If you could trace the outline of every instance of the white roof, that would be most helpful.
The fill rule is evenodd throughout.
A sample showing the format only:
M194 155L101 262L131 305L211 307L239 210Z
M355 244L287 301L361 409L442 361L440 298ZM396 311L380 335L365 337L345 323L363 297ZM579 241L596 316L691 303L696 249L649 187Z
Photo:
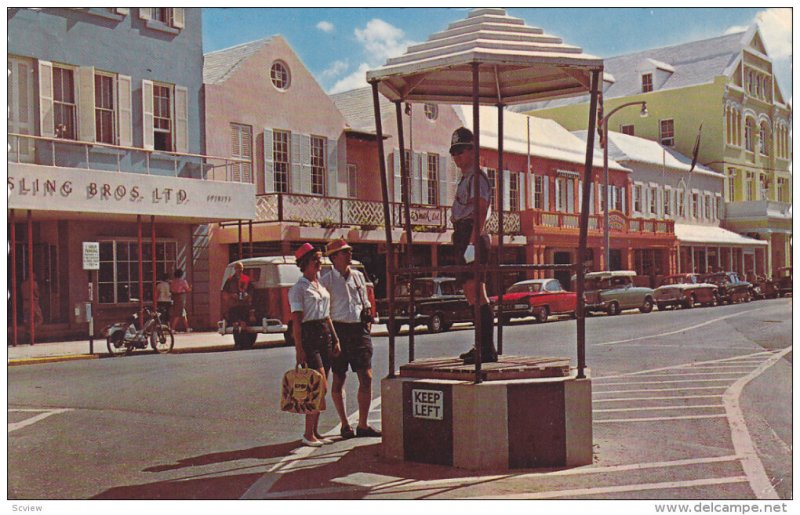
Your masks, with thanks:
M767 246L767 242L743 236L734 232L719 227L674 223L674 229L675 235L680 243L692 243L716 245L759 246Z
M505 110L503 115L504 123L504 152L527 156L528 148L528 120L530 120L530 151L532 156L570 162L582 165L585 163L586 143L554 121L542 118L532 117L522 114ZM484 148L498 149L498 108L489 106L480 106L480 146ZM452 106L466 128L473 130L473 106L456 105ZM602 152L596 149L594 153L593 166L603 167ZM609 168L629 172L630 170L610 158Z
M671 148L663 146L658 142L617 132L609 132L609 158L623 164L628 161L660 166L664 165L666 168L684 172L688 172L691 167L691 157L678 152ZM722 179L722 174L698 163L694 169L693 173L712 176ZM571 133L585 142L587 130L579 130ZM599 139L595 138L595 150L602 155L602 150L599 144Z
M515 103L578 95L589 91L592 71L602 71L603 63L601 58L584 54L581 48L566 44L559 38L545 34L542 29L527 26L522 19L508 16L505 9L489 8L472 10L466 19L449 24L447 30L431 35L425 43L412 46L400 57L389 59L382 68L367 71L367 82L380 81L378 90L390 100L425 101L444 103L472 103L472 65L480 62L479 95L481 104Z

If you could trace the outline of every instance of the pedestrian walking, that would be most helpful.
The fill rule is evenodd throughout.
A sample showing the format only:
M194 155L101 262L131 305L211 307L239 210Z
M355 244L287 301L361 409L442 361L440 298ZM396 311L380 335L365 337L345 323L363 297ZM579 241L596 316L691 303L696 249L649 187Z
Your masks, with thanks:
M355 437L380 437L381 433L368 425L368 417L372 396L372 371L371 362L373 351L370 333L372 323L371 306L367 294L365 276L359 271L351 268L352 258L352 247L342 238L330 242L326 248L326 254L334 266L322 276L320 282L331 294L331 316L335 331L341 343L341 353L332 360L333 377L331 396L341 422L341 436L345 439ZM359 385L357 396L358 410L358 423L354 431L349 422L346 409L346 399L344 388L348 367L357 374Z
M168 273L163 273L156 285L154 295L158 312L161 314L161 320L168 324L171 324L171 311L173 302L169 277Z
M185 332L193 331L189 325L187 309L187 294L192 291L191 287L188 282L184 277L184 271L179 268L174 271L173 278L170 282L170 289L173 303L172 320L171 326L173 330L178 331L178 322L182 322Z
M38 326L43 324L44 318L40 303L40 292L35 273L31 273L21 284L21 288L23 320L26 325L30 324L31 318L31 304L33 304L33 318L34 326Z
M309 243L305 243L295 253L296 262L302 274L295 285L290 288L288 295L291 312L292 328L295 343L296 361L298 365L303 364L319 372L323 378L322 386L323 392L327 391L328 374L331 367L331 358L340 354L340 345L330 317L330 293L319 281L319 274L321 270L322 253ZM305 415L305 431L301 440L304 445L312 447L319 447L332 441L321 436L318 427L320 412L326 408L324 394L319 412Z
M490 216L491 196L491 185L487 174L475 166L474 135L469 129L462 127L454 131L451 140L450 153L462 176L458 184L451 212L453 227L452 241L457 265L471 264L475 259L481 264L488 264L489 248L489 239L486 229L486 222ZM487 295L484 277L475 277L471 271L457 274L458 281L462 284L468 303L473 307L477 301L480 307L481 332L479 336L482 362L496 362L498 358L493 342L494 330L494 318ZM467 364L475 363L475 348L458 356ZM475 212L475 195L479 197L479 205L477 214L478 234L477 241L474 234ZM475 181L476 173L478 177L478 186L476 192ZM476 299L476 280L479 291Z

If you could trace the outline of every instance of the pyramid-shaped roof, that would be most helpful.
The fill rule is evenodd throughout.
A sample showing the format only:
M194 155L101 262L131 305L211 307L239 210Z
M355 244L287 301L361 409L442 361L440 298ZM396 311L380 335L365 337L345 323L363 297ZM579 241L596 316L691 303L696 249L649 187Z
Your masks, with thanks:
M591 71L603 69L603 59L583 53L581 48L566 44L559 38L545 34L542 29L525 25L524 20L507 15L505 9L474 9L465 20L451 23L445 31L433 34L427 42L409 47L402 56L388 60L384 67L367 72L367 82L380 81L379 90L391 101L400 100L463 104L472 102L472 63L480 63L479 94L481 104L508 104L584 94L590 87Z

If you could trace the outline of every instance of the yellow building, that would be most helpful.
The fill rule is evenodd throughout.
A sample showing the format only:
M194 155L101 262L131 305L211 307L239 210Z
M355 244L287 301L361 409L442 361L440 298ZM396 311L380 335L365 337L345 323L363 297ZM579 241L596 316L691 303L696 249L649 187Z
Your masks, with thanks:
M723 226L741 234L766 241L768 245L766 271L770 276L778 267L791 265L791 108L774 77L772 60L768 56L758 27L754 25L746 31L705 40L644 51L605 59L604 112L609 113L618 106L627 102L646 101L649 115L643 119L635 107L619 110L608 122L608 129L653 140L691 157L702 124L698 162L725 175L723 217ZM588 111L588 96L529 104L518 109L538 117L551 118L572 131L585 128Z

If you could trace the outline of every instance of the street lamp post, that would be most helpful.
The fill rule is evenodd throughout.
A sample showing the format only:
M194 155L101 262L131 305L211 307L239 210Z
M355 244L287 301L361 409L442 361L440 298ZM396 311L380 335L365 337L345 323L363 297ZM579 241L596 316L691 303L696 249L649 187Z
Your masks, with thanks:
M602 130L603 152L604 188L604 247L605 269L610 271L610 246L609 213L610 209L609 202L609 182L608 159L608 122L611 116L623 108L635 105L641 105L641 109L640 116L645 117L648 115L646 102L642 101L623 103L601 118L598 124L598 130Z

